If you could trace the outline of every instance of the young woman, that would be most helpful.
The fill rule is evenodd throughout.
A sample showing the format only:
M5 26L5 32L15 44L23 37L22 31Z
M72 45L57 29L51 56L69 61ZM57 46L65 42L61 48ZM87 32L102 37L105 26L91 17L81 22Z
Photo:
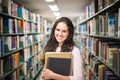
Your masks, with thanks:
M42 75L43 79L45 80L49 79L62 80L83 80L83 74L81 73L83 73L82 69L83 71L82 58L79 50L75 45L75 44L73 40L74 34L74 27L72 21L67 17L63 17L59 19L58 19L53 26L52 31L50 37L50 38L47 43L44 49L44 53L47 52L72 52L72 60L73 70L72 68L73 73L72 74L74 75L70 76L66 76L55 73L52 71L48 69L44 69Z

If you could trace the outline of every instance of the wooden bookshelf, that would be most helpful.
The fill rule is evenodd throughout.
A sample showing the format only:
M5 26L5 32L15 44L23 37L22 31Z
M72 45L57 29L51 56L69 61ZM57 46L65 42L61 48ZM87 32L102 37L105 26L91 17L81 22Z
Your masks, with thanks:
M119 80L120 78L120 41L120 35L119 37L120 31L120 0L97 0L92 0L90 4L86 7L86 15L85 13L86 19L84 19L78 18L80 19L77 28L80 31L77 31L76 35L78 40L77 42L79 43L80 49L82 53L83 59L85 61L86 65L83 66L85 66L85 70L84 70L87 75L85 77L86 80L106 80L106 75L109 79L113 80L111 79ZM106 4L101 5L101 8L99 2L105 3L105 1L106 1ZM97 12L93 9L95 9L96 6L97 8ZM93 11L88 11L88 9L89 8ZM93 2L96 1L98 2L98 3ZM111 21L113 20L114 22ZM105 76L100 76L103 75ZM94 5L92 4L94 3ZM109 2L110 1L112 2ZM86 67L87 66L89 67Z
M25 8L24 5L18 3L12 0L2 0L1 3L4 6L0 6L2 9L2 11L0 13L0 80L21 80L34 80L41 71L43 66L41 59L42 58L41 56L44 44L44 29L40 29L43 28L43 21L40 21L44 19L43 18L42 16L36 13L30 11Z

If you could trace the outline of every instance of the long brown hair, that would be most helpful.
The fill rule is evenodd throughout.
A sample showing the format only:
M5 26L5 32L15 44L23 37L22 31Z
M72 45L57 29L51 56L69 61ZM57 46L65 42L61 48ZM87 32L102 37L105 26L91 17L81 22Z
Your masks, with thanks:
M50 35L50 37L44 49L44 53L47 52L55 52L57 47L58 47L58 43L56 39L54 34L56 27L57 26L59 22L64 22L68 27L69 35L67 39L65 40L61 48L61 52L68 52L72 51L72 49L75 44L73 40L74 34L74 27L72 21L67 17L62 17L58 19L53 26L52 31Z

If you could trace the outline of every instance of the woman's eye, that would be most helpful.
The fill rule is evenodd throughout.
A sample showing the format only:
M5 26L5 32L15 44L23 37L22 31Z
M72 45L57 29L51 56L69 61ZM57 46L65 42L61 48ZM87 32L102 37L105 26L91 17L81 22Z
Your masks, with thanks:
M65 32L67 31L62 31Z
M57 29L55 30L59 31L61 30Z

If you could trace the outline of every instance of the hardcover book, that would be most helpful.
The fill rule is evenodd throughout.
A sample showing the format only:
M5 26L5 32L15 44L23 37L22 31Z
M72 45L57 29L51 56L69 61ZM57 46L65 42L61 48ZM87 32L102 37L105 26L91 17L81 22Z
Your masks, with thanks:
M2 0L2 6L3 12L8 14L11 15L11 0Z
M45 66L44 67L49 69L56 73L63 75L69 76L69 74L70 76L72 72L71 67L72 69L71 62L71 52L58 52L60 53L54 52L46 52L45 55Z
M49 56L48 61L47 68L51 70L56 73L63 75L67 75L66 76L70 75L70 69L71 63L71 59L63 58L50 58Z

